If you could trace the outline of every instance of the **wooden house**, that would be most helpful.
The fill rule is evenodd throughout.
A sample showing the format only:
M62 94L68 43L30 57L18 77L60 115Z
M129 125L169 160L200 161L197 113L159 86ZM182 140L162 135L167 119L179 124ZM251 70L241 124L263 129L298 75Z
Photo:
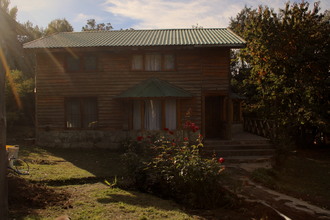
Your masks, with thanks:
M230 49L235 48L240 48L245 45L245 41L226 28L200 29L127 30L88 32L80 32L60 33L39 39L25 44L24 48L31 50L36 54L36 121L37 143L48 146L114 147L122 140L126 138L161 131L167 128L174 132L179 130L187 119L192 121L200 128L200 132L207 138L231 139L231 124L235 118L230 89Z

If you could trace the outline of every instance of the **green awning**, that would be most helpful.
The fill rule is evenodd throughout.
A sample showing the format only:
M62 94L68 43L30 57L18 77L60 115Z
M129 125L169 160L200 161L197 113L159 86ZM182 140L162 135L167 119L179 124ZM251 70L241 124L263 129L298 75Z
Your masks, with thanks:
M161 80L157 78L151 78L147 80L142 82L118 95L116 98L165 98L169 97L178 98L189 98L193 96L192 94L184 90L165 81Z

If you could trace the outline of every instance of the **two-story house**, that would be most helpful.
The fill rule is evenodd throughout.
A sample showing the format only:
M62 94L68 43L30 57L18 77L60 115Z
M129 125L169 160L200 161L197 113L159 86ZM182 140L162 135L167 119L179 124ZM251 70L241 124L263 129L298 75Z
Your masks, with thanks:
M126 30L110 31L59 33L24 44L24 48L31 50L36 54L36 122L37 142L42 145L71 147L75 146L86 147L116 147L120 141L125 138L160 131L167 128L175 132L181 128L186 119L196 123L205 138L231 139L231 124L235 118L230 87L230 49L235 48L242 48L246 42L228 29L217 28L207 29L199 29Z

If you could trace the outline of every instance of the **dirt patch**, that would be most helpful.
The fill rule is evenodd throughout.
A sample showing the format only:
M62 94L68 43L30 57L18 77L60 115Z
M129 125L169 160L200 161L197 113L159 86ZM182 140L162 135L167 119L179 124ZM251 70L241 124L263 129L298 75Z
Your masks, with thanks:
M8 191L9 193L8 198L10 213L20 216L28 214L34 213L34 210L40 209L44 209L51 206L60 206L64 208L70 208L70 204L69 200L70 196L69 193L63 190L55 190L51 188L41 184L32 183L25 179L17 176L9 175L8 178Z

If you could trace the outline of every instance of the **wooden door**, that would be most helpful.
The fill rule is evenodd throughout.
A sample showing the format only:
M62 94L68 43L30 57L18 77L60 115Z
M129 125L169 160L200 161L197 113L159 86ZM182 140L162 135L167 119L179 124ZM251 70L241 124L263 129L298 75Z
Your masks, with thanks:
M204 110L205 116L205 137L208 138L224 138L225 134L224 127L223 112L223 108L224 100L223 96L205 96L205 107L204 105L205 112Z

